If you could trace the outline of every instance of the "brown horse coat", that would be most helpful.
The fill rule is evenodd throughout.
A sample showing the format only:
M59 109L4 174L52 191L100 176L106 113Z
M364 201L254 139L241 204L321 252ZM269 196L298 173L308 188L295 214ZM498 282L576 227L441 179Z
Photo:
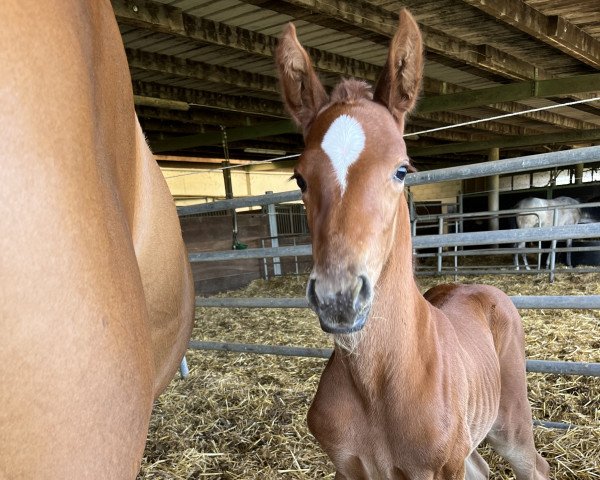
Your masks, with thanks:
M490 286L442 285L421 295L414 280L409 215L403 188L404 177L411 168L402 134L406 115L414 107L420 88L423 61L421 36L413 17L406 10L401 11L398 30L391 43L388 59L373 95L364 83L349 79L337 85L328 99L291 25L282 36L277 53L277 64L286 106L305 134L305 149L295 169L295 177L303 193L312 237L314 266L307 289L308 301L317 313L323 329L333 334L337 346L323 374L308 416L309 427L336 467L336 479L455 480L488 478L489 467L475 449L484 438L511 463L518 480L548 480L548 464L535 450L525 376L524 336L518 312L505 294Z
M140 466L153 400L172 378L188 344L193 316L193 284L186 252L171 195L144 138L134 112L131 83L122 40L108 0L39 2L34 0L4 0L0 20L0 334L0 479L35 479L134 478Z

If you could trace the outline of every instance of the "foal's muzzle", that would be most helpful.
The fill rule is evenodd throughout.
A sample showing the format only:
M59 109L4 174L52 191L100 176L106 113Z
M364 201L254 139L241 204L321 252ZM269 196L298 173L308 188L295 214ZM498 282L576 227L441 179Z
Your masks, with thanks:
M318 315L321 327L325 332L335 334L347 334L361 330L364 326L372 303L373 291L369 280L364 274L356 277L350 288L335 291L331 289L323 288L317 284L319 278L310 278L307 287L307 298L311 307Z

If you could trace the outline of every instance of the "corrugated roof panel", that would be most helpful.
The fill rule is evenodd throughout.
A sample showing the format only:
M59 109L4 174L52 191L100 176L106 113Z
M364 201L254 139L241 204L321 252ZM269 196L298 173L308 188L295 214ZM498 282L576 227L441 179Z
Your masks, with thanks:
M464 71L455 69L432 61L426 61L424 71L426 76L430 78L471 89L477 89L490 87L497 85L489 80Z

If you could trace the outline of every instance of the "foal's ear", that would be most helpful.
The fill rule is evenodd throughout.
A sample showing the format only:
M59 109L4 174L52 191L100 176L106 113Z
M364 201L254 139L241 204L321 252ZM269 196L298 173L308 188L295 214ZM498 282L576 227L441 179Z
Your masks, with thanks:
M285 106L295 122L302 127L305 136L309 126L319 110L327 102L327 95L312 66L309 56L297 39L295 27L290 22L284 31L279 41L275 57Z
M423 72L423 49L421 33L416 22L407 9L401 9L399 16L399 23L398 28L391 42L387 60L376 86L374 100L387 106L397 121L401 121L406 113L410 112L414 108L420 91Z

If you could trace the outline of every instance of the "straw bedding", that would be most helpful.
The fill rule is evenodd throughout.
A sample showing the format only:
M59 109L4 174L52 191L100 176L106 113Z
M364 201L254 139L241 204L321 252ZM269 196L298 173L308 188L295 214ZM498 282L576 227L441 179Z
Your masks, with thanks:
M334 468L308 431L305 417L326 360L217 352L189 352L188 357L191 373L187 381L175 380L155 404L147 445L139 479L305 479L334 478ZM577 426L567 431L534 427L537 448L551 464L554 479L585 480L600 479L600 378L528 374L529 388L534 417L542 420L567 422ZM193 339L317 347L331 347L330 340L319 328L317 318L307 309L241 309L197 308ZM600 311L521 310L527 337L527 358L600 362ZM512 295L600 294L598 274L559 274L554 284L549 284L546 276L495 276L462 278L463 283L492 283ZM298 297L304 294L306 277L285 277L269 281L255 281L242 291L230 292L229 296L269 296ZM514 478L508 466L484 445L481 450L491 466L491 478L504 480ZM424 289L441 282L440 278L424 278L419 280Z

